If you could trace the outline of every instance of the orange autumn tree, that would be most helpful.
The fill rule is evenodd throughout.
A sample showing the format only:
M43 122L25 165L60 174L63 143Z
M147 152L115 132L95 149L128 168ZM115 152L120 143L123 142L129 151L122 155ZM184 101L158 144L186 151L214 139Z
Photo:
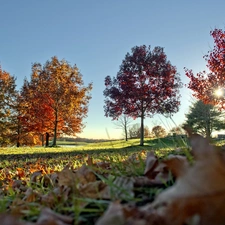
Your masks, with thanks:
M41 142L44 146L44 137L46 134L46 146L48 146L49 137L49 133L51 133L54 127L53 120L54 122L54 111L50 106L53 101L49 97L49 96L41 92L39 85L39 81L34 76L30 83L25 79L22 88L21 87L20 105L23 111L20 117L21 128L21 132L28 134L33 137L33 144L38 144L41 135Z
M214 40L214 45L213 49L208 52L204 57L206 61L209 72L204 71L200 72L195 75L192 70L185 68L186 76L190 78L188 86L193 92L194 97L195 97L207 104L217 105L221 108L225 109L225 32L221 29L213 29L210 33ZM221 95L216 95L216 92L220 89L221 91Z
M88 108L88 104L91 97L90 94L92 87L91 83L85 86L81 74L76 65L72 66L65 60L58 61L58 57L54 56L42 66L41 64L37 63L33 64L32 68L31 81L26 85L31 93L30 104L31 105L29 115L33 122L34 130L40 129L40 131L54 134L53 135L53 146L56 146L56 137L63 134L70 135L75 135L80 132L81 132L84 126L83 119L87 116ZM43 119L43 123L39 122Z

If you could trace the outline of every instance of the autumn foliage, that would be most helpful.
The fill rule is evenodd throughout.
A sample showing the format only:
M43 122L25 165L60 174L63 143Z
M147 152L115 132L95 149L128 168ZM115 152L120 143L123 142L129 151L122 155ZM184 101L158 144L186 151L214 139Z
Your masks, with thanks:
M35 62L32 66L31 80L25 79L20 91L16 90L15 78L8 73L0 69L0 146L15 145L18 147L22 145L30 145L44 144L44 139L46 136L46 146L48 146L50 136L53 140L53 146L56 146L56 138L61 135L71 135L75 136L77 133L81 132L84 127L83 119L87 116L88 108L88 104L91 97L90 92L92 88L92 84L91 83L85 86L81 74L76 65L71 66L68 62L64 60L59 61L57 56L53 57L43 65Z
M46 134L53 136L53 145L56 145L56 138L60 135L64 134L69 135L75 135L83 129L84 125L81 121L86 117L88 109L88 105L90 98L90 91L92 88L92 83L85 87L83 83L82 76L76 66L77 65L71 66L64 60L60 61L54 56L51 61L47 61L44 66L38 63L33 64L30 83L25 79L21 92L21 105L23 106L24 112L20 119L23 127L26 131L41 135L42 137Z
M218 88L222 88L224 93L225 82L225 78L224 80L225 74L225 32L221 29L213 29L210 33L214 40L214 46L212 50L207 53L204 57L206 61L209 72L204 71L200 72L195 75L192 70L185 68L186 76L190 78L190 83L189 81L188 87L194 92L193 95L197 98L201 100L205 103L209 103L211 104L220 106L221 108L225 108L225 100L224 96L219 97L214 94Z
M134 46L131 53L127 53L121 65L116 77L107 76L105 79L105 88L104 92L105 100L105 104L104 108L106 116L116 119L122 114L124 114L135 119L136 118L141 117L141 126L142 134L140 140L140 145L143 145L143 140L144 136L143 132L144 126L144 118L156 114L154 113L171 114L177 112L180 104L179 97L179 89L181 86L180 78L175 66L173 66L167 58L163 48L157 47L151 50L150 47L142 46Z

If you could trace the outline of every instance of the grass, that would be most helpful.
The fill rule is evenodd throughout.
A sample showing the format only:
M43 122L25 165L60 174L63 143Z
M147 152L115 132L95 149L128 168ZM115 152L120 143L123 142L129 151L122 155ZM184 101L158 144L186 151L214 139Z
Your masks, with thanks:
M64 147L50 148L38 147L4 148L0 148L0 212L12 213L13 212L20 215L22 219L29 221L36 221L43 206L48 207L61 214L69 215L75 218L74 224L94 224L97 218L105 211L112 199L102 199L90 197L90 192L87 196L72 190L72 194L65 189L64 192L55 197L51 197L56 189L56 184L47 177L55 173L59 173L68 166L75 171L77 171L92 158L92 163L98 163L102 162L110 164L110 170L102 168L92 170L96 176L98 181L102 181L104 184L109 186L115 195L119 193L120 200L123 202L132 202L132 204L141 205L145 204L145 201L152 201L155 195L171 184L167 184L155 187L135 187L134 196L126 185L123 190L124 181L129 183L129 178L142 176L145 168L145 159L148 151L153 150L160 158L174 152L178 148L182 149L180 154L187 154L188 150L188 145L187 141L180 138L162 138L160 139L145 139L144 146L139 146L139 140L137 139L127 141L113 141L78 145L71 147ZM219 145L224 145L223 141L214 141ZM33 192L29 195L26 193L29 189ZM132 161L128 160L130 156L134 156ZM33 177L36 170L37 176Z

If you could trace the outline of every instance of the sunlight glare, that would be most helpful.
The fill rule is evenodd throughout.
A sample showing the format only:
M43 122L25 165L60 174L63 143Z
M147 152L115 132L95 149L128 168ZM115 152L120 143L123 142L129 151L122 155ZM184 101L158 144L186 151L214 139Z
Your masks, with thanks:
M222 97L224 93L222 89L220 88L219 88L215 91L215 95L218 97Z

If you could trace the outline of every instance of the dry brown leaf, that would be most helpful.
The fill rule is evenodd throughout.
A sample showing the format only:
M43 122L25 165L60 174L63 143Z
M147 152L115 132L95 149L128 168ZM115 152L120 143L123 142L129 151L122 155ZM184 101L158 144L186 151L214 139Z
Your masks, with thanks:
M27 190L26 182L23 180L13 180L11 183L11 185L14 191L18 191L23 192Z
M122 205L117 201L111 203L108 208L102 216L98 220L96 224L97 225L115 225L119 224L124 225L168 225L164 219L157 214L155 210L147 210L139 208L136 207L128 204L126 205Z
M57 172L58 178L58 185L61 186L66 186L73 187L74 185L77 181L77 177L76 173L75 173L70 169L67 167L62 170L63 171Z
M186 173L187 170L189 166L189 164L186 157L185 156L175 155L169 155L166 160L163 160L163 163L169 168L175 178L176 177L181 176Z
M42 170L38 170L40 171L36 171L32 173L30 178L30 182L35 183L39 181L39 179L42 175Z
M137 176L139 177L133 177L134 181L134 186L137 187L159 187L157 186L162 185L162 183L155 180L151 180L146 177L142 176Z
M54 173L50 174L45 174L42 179L43 185L45 187L52 186L54 186L52 187L57 186L58 182L58 177L57 173Z
M28 202L34 202L39 199L40 199L40 194L36 191L31 188L28 188L25 193L25 195L23 199L21 200Z
M85 165L82 165L82 167L78 169L76 173L77 179L80 184L87 184L87 183L96 181L96 176L90 168Z
M158 184L164 184L170 180L171 178L170 174L169 173L168 168L166 164L162 162L159 162L155 155L153 151L147 153L146 163L145 172L144 170L144 175L150 179L153 183Z
M148 177L150 179L154 179L156 175L156 172L155 174L154 170L158 164L158 160L155 155L153 151L151 151L147 153L146 164L145 170L144 171L144 175Z
M134 191L133 193L134 187L134 183L135 181L133 177L115 177L117 178L113 181L113 185L110 187L111 199L117 200L118 199L127 199L129 197L134 197Z
M3 225L34 225L34 223L27 222L23 221L20 221L19 218L13 215L7 214L1 214L0 217L0 224Z
M41 213L37 221L36 225L72 225L73 221L73 218L69 216L62 215L55 212L48 208L44 208L41 212Z
M95 225L124 225L125 223L125 217L123 211L123 206L118 202L113 202L109 205L108 209L104 212L103 216L98 219Z
M96 182L91 182L86 184L82 184L78 185L79 194L84 197L96 199L98 198L103 199L109 199L110 197L110 195L107 190L107 185L101 181L94 181Z
M93 164L94 166L93 159L92 157L88 155L88 160L87 158L86 162L88 166L93 166Z
M174 185L163 192L156 198L152 205L157 210L158 214L166 218L169 224L177 225L181 225L193 218L199 218L199 225L212 225L210 224L220 225L224 224L225 218L225 209L224 205L225 199L225 166L224 161L219 153L215 148L208 143L208 141L199 135L194 134L190 134L190 141L192 146L192 150L196 160L193 166L189 166L189 167L182 176L178 177Z
M97 168L98 168L102 169L107 170L111 169L111 164L108 162L99 162L96 164Z

